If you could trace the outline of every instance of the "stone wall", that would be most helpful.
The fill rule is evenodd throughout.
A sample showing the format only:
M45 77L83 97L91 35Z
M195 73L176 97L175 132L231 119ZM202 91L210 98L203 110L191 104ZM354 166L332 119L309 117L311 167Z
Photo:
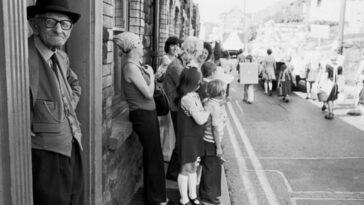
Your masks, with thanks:
M159 53L153 53L153 34L154 2L153 0L103 0L103 22L104 26L103 31L103 84L102 141L103 145L102 149L103 161L103 205L111 205L128 204L136 190L140 187L142 180L142 148L137 137L132 131L132 127L129 121L128 111L125 100L123 95L120 81L122 76L121 67L124 61L118 55L118 49L112 42L113 36L117 33L125 31L129 31L139 35L142 40L144 51L143 62L152 65L153 57L157 57L164 54L164 43L168 36L175 35L181 38L182 24L182 18L186 18L178 11L185 0L160 0L160 10L161 14L160 25L160 34ZM127 19L124 18L123 13L127 7ZM124 24L127 20L128 24Z

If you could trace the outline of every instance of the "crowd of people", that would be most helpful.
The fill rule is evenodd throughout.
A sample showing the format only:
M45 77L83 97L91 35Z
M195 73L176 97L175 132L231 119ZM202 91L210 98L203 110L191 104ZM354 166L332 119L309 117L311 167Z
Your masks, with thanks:
M220 204L221 182L215 179L221 178L222 148L221 143L227 116L223 107L229 97L229 86L233 79L231 73L235 69L244 74L244 67L242 63L255 63L258 69L257 76L263 81L264 93L268 96L272 96L273 90L273 81L277 82L276 88L283 101L288 103L294 86L296 86L296 79L290 55L279 65L274 58L272 49L268 49L265 57L258 58L241 52L236 61L231 60L228 52L223 50L218 42L214 47L208 42L204 42L194 37L187 37L183 42L175 36L169 37L165 43L165 54L161 60L160 66L154 71L150 66L141 64L143 55L141 42L138 36L129 32L125 32L114 37L114 41L119 47L124 60L123 71L123 87L126 99L129 104L131 122L135 131L139 136L143 146L144 180L145 198L148 204L162 204L167 202L165 186L165 178L177 181L180 194L179 204L202 204L206 202L214 204ZM328 110L325 119L334 119L333 103L337 98L339 93L343 92L344 79L342 73L343 69L341 65L337 63L337 56L332 55L328 62L312 61L306 65L307 99L312 99L314 95L323 103L322 110ZM165 91L169 104L169 112L161 116L157 115L153 94L156 85ZM254 84L247 83L243 85L244 89L243 101L251 105L254 100ZM163 168L163 162L169 163L166 174Z
M278 68L271 49L267 49L267 55L263 58L254 58L241 52L236 63L233 63L228 52L222 49L220 42L216 42L213 49L209 42L204 42L194 37L187 37L183 42L175 36L169 37L165 43L165 53L158 68L142 64L143 46L139 36L128 31L114 36L114 43L119 47L122 60L122 87L130 110L129 117L143 147L144 195L146 203L151 205L168 203L165 178L176 180L179 188L181 205L197 205L206 203L220 204L221 186L221 165L224 161L223 157L222 140L227 117L224 106L228 99L230 83L234 80L231 72L235 69L244 74L240 63L250 63L257 62L259 70L258 74L264 82L264 93L272 97L273 81L277 80L280 94L285 102L289 102L292 86L296 83L290 57ZM29 71L31 124L32 162L34 204L83 204L84 180L82 161L81 129L75 110L81 94L81 89L77 75L70 69L68 55L61 49L70 37L73 26L81 15L69 9L67 1L54 1L38 0L35 5L27 7L27 17L33 33L29 38ZM322 110L328 109L325 119L334 119L333 103L344 90L343 66L333 54L328 62L312 61L306 66L307 92L307 99L313 98L314 93L323 104ZM158 115L156 110L157 106L154 96L156 88L163 90L168 102L168 114ZM244 87L244 101L250 105L254 100L254 85L248 82ZM364 82L364 51L357 75L357 82L362 86ZM361 88L357 102L363 111L364 103L364 90ZM164 170L166 160L170 164L166 174Z

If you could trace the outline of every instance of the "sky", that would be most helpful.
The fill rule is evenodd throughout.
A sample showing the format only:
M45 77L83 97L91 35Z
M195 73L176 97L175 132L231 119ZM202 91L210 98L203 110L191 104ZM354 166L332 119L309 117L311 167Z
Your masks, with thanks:
M241 10L243 10L244 0L193 0L194 2L199 4L200 12L200 16L202 21L216 22L217 21L220 14L227 11L231 10L233 8L241 8ZM265 8L268 6L273 4L279 1L291 1L289 0L246 0L247 12L248 13L252 13Z

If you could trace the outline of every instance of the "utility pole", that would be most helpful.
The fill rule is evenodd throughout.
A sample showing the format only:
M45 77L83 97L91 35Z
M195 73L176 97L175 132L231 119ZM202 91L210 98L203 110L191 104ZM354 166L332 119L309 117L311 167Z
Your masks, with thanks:
M248 49L248 32L247 21L246 6L246 0L243 0L243 16L244 20L243 18L244 26L244 50L246 53L249 52Z
M338 50L338 54L343 55L343 44L344 32L345 16L346 4L346 0L341 0L340 18L339 21L339 37L338 42L339 46Z

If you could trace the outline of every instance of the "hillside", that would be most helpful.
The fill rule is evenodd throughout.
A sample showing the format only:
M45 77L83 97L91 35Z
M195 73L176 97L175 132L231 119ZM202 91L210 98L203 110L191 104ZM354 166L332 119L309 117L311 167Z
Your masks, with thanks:
M304 17L303 10L303 6L307 0L283 0L275 4L257 12L252 14L254 16L253 19L254 23L258 24L270 20L274 20L274 22L279 23L301 22L303 21Z

